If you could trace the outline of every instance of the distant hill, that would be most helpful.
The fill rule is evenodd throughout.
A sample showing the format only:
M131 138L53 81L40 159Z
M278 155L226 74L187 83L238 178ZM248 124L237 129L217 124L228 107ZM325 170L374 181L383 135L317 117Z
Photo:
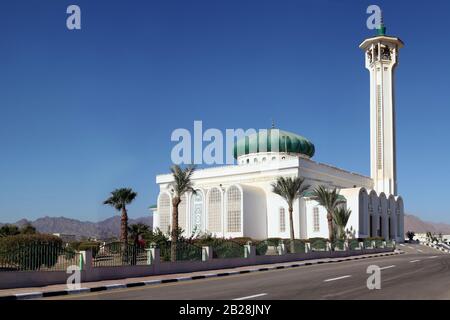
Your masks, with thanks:
M431 232L436 234L440 233L450 235L450 224L443 223L439 223L424 221L417 217L413 215L406 215L405 213L404 232L410 231L414 231L416 233L422 233Z
M118 237L120 233L120 216L118 215L99 222L80 221L75 219L71 219L63 217L47 217L39 218L34 221L30 221L23 219L16 222L14 224L20 227L28 223L30 223L36 228L38 232L47 233L56 233L76 235L78 238L84 237L107 238ZM129 225L137 223L143 223L152 228L152 216L147 217L143 217L135 219L129 219ZM0 224L1 227L4 224Z
M40 218L34 221L29 221L25 219L20 220L15 223L14 224L20 227L29 222L40 232L47 233L55 233L72 234L78 237L86 237L105 238L118 237L120 232L120 216L118 215L99 222L82 221L61 217L46 217ZM433 233L437 233L450 234L450 224L430 222L422 220L416 216L405 214L405 224L404 228L405 232L409 230L419 233L424 233L429 231ZM152 227L152 216L133 219L129 219L129 224L142 223Z

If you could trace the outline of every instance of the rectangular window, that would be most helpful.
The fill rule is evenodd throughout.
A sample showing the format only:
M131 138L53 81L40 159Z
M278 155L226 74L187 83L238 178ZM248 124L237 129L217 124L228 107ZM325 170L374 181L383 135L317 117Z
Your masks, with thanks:
M279 226L280 232L285 232L286 230L286 219L285 210L284 208L280 208L279 215L280 213L279 220Z
M319 210L319 208L318 207L314 207L313 210L313 231L315 232L319 232L320 230Z

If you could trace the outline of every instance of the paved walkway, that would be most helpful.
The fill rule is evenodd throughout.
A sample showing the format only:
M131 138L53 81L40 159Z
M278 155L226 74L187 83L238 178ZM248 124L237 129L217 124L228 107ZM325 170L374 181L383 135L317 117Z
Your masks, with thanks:
M82 290L68 291L66 284L43 286L45 287L37 287L10 289L6 289L0 290L0 297L7 297L16 296L17 299L22 298L32 298L44 296L48 296L66 294L71 294L89 291L97 291L141 285L147 285L155 283L192 280L215 276L223 276L250 272L263 271L270 269L278 269L301 266L302 265L310 265L370 258L403 253L397 250L396 252L381 253L337 258L329 258L310 260L295 261L272 264L256 265L233 268L202 271L196 272L149 276L143 277L91 282L86 282L81 284Z

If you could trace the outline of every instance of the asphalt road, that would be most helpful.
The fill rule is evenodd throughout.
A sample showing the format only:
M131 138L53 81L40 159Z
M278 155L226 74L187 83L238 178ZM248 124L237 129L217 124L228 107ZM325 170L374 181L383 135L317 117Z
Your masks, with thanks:
M430 299L450 299L450 254L444 254L436 250L421 245L406 245L398 248L405 250L406 254L385 257L300 267L291 269L284 269L191 281L115 290L60 297L56 299L73 300L135 299L142 300L169 300L173 299L188 300L229 300L233 299L246 300L283 299ZM381 289L369 290L366 283L369 276L367 269L371 264L381 267Z

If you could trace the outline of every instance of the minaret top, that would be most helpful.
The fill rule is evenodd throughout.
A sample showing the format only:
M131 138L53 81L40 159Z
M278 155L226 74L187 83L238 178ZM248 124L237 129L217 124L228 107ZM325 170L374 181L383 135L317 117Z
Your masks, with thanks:
M381 10L380 15L380 25L378 29L377 30L378 36L385 36L386 34L386 28L384 24L383 15Z

